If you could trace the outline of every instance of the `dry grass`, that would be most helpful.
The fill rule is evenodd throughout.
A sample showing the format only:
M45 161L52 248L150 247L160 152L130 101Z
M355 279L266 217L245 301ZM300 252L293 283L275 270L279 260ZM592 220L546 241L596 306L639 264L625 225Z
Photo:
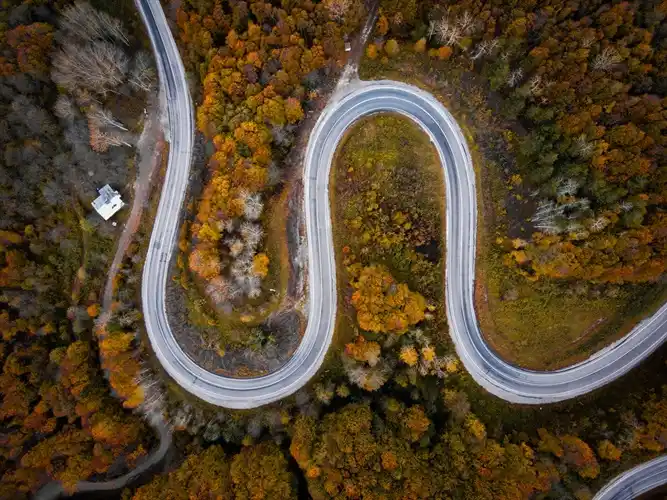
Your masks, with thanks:
M407 283L411 289L422 293L435 308L435 319L423 326L425 330L435 341L445 328L444 323L444 211L445 203L443 177L436 151L426 135L408 119L396 115L382 114L362 119L350 128L339 146L330 175L330 199L333 209L333 228L337 270L338 300L334 353L358 334L355 312L350 303L350 277L346 267L353 261L365 265L376 263L385 264L398 281ZM433 251L430 262L417 253L409 232L404 240L386 249L374 240L364 241L364 230L352 228L350 221L356 218L367 220L372 210L381 211L381 234L396 234L396 225L391 218L398 212L409 214L416 230L424 233L437 249ZM377 193L379 208L372 209L370 199L374 197Z

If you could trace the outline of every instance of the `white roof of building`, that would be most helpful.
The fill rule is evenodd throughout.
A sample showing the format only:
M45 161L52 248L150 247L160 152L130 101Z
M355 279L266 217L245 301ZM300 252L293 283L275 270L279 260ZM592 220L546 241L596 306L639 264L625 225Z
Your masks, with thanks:
M121 198L119 193L113 189L108 184L99 189L98 188L99 195L92 203L93 208L106 220L110 218L124 206L124 203Z

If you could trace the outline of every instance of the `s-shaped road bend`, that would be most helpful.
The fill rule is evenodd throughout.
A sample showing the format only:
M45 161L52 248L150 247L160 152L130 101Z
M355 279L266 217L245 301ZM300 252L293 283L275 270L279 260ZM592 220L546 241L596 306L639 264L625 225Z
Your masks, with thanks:
M653 352L667 338L667 305L635 327L628 335L582 362L559 371L541 372L522 369L503 361L485 343L476 318L474 300L477 212L475 174L465 137L453 117L432 95L406 84L390 81L367 82L354 86L344 95L337 95L323 112L311 133L305 160L304 175L309 267L308 325L302 341L291 359L280 369L266 376L246 379L229 378L208 372L188 357L179 345L168 322L165 303L166 284L189 175L194 130L193 109L182 61L159 0L136 0L156 54L161 85L168 102L170 145L168 166L143 272L142 296L147 332L154 351L164 368L177 383L193 394L213 404L230 408L252 408L284 398L302 387L319 369L332 339L336 312L336 276L328 188L330 167L337 146L348 127L362 117L379 112L399 113L411 119L426 132L437 149L446 179L446 238L447 246L446 303L451 334L459 356L472 377L489 392L509 402L528 404L542 404L566 400L594 390L625 374Z

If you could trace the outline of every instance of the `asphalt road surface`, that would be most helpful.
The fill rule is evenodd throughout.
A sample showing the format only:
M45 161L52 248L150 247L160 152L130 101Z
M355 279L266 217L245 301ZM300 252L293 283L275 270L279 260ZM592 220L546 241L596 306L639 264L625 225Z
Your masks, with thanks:
M248 379L235 379L209 373L191 360L179 346L168 323L165 307L165 287L189 175L194 126L192 105L181 58L158 0L137 0L156 53L161 84L168 101L170 132L169 163L144 268L142 295L147 331L154 351L165 369L176 382L191 393L213 404L231 408L252 408L284 398L303 386L319 369L332 339L336 309L336 277L328 189L329 172L336 147L348 127L361 117L380 112L400 113L413 120L428 134L438 151L446 179L447 212L446 229L447 255L446 298L450 330L459 356L474 379L490 392L509 402L539 404L561 401L589 392L619 377L641 362L663 342L667 333L667 304L650 318L643 321L627 336L579 364L554 372L537 372L518 368L500 359L485 343L477 322L473 301L475 265L477 209L474 171L465 138L450 113L432 96L411 86L391 81L370 82L350 87L347 94L333 99L318 121L311 134L304 167L305 201L310 279L307 328L300 346L286 365L270 375ZM640 466L621 476L600 492L598 499L627 498L623 492L637 494L667 481L664 458Z
M639 465L619 475L601 489L592 500L631 500L648 493L653 490L667 483L667 456L663 456Z

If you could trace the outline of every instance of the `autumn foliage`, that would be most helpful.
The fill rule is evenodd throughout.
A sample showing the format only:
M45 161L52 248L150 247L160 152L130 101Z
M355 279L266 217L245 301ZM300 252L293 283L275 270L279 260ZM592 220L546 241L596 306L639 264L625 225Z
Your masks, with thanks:
M357 320L361 328L371 332L394 333L404 333L408 327L416 324L423 320L426 303L425 298L418 293L410 291L407 285L397 283L385 267L373 265L364 268L352 285L355 290L351 300L357 312Z
M181 44L184 48L185 61L200 77L203 94L196 118L199 131L213 143L215 150L209 159L207 181L197 205L196 221L190 228L192 245L188 259L189 269L199 280L209 284L216 280L224 285L215 287L218 302L261 297L261 282L269 273L269 258L264 251L262 206L274 192L281 173L278 166L290 147L296 126L301 122L324 76L336 68L344 51L343 36L355 29L363 18L364 10L361 3L338 0L323 2L295 2L279 5L258 1L228 4L216 0L201 5L185 3L178 10L177 19Z

